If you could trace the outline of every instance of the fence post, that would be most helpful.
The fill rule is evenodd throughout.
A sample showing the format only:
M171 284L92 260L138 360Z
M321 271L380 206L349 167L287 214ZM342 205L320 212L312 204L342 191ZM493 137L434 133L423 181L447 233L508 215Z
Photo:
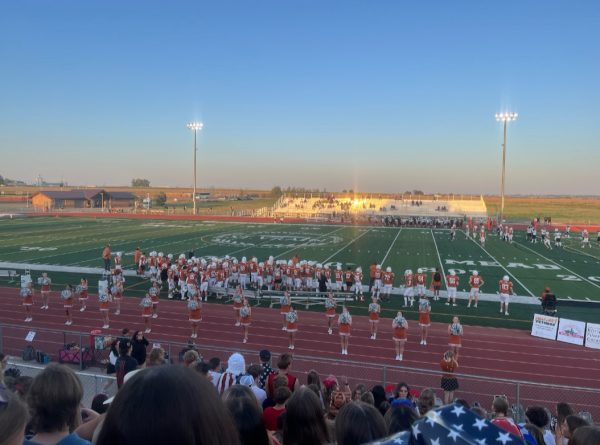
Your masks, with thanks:
M4 350L3 345L3 327L4 326L0 325L0 351L2 351Z
M383 367L383 374L382 378L383 386L385 387L387 384L387 367L385 364Z
M84 368L83 362L83 358L85 351L83 344L82 338L82 334L80 331L79 336L80 355L80 370L83 370Z
M175 361L173 359L172 353L171 342L169 342L168 345L168 351L169 361L172 363L179 363Z
M516 404L519 409L516 411L518 411L517 418L517 422L521 422L523 419L519 418L521 417L521 411L520 406L521 408L520 397L520 383L518 382L516 382Z

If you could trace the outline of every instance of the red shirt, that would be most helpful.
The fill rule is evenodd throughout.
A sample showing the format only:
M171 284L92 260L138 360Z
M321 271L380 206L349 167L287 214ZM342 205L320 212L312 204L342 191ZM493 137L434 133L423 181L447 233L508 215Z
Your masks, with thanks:
M491 423L508 432L518 437L523 438L523 436L520 430L516 424L509 418L502 417L500 418L495 418L491 420Z
M274 407L267 407L263 412L263 419L266 429L272 431L277 431L277 420L280 415L285 412L285 406L281 409L277 409Z

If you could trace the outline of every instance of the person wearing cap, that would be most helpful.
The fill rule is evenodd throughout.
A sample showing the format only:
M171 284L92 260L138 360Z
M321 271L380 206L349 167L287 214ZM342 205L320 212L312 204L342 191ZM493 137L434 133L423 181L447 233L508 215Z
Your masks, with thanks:
M265 388L267 380L270 375L276 373L271 366L271 353L268 349L264 349L259 352L260 364L262 367L262 371L259 378L258 382L258 386L263 389Z

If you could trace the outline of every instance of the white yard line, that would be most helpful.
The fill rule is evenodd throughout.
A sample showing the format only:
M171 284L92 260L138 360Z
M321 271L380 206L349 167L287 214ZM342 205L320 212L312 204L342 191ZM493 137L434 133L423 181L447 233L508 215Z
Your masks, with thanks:
M369 229L364 232L363 233L352 240L350 242L330 256L322 261L321 263L325 263L334 257L339 253L345 249L359 239L371 231L373 229Z
M306 242L305 243L283 252L274 257L276 258L275 259L279 258L293 251L306 246L310 243ZM330 235L348 227L349 226L342 226L337 229L327 233L318 236L317 239L320 239Z
M443 285L447 288L446 283L446 275L443 264L435 238L433 231L433 229L429 229L432 236L434 243L435 248L439 262L440 266L441 266L443 278L442 281Z
M471 241L475 243L478 246L493 260L510 276L524 289L533 297L536 297L525 285L504 266L493 256L479 243L472 238L471 237Z
M574 272L561 264L558 263L548 258L519 242L515 242L517 244L533 253L538 256L551 263L559 267L580 278L584 281L600 289L600 285L599 285L588 279Z
M379 264L380 264L382 267L396 241L398 237L402 231L402 228L400 228L396 236L390 245L384 257Z

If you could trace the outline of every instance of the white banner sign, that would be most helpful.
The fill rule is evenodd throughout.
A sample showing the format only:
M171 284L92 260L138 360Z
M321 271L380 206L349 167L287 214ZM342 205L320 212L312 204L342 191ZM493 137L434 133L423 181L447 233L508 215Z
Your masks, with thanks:
M531 335L534 336L548 339L555 340L557 335L559 320L557 317L553 317L540 314L535 314L533 321Z
M585 343L585 346L591 348L600 349L600 324L588 323L587 324Z
M585 333L585 327L586 323L584 322L560 318L558 329L557 340L560 341L572 344L583 345L584 341Z

